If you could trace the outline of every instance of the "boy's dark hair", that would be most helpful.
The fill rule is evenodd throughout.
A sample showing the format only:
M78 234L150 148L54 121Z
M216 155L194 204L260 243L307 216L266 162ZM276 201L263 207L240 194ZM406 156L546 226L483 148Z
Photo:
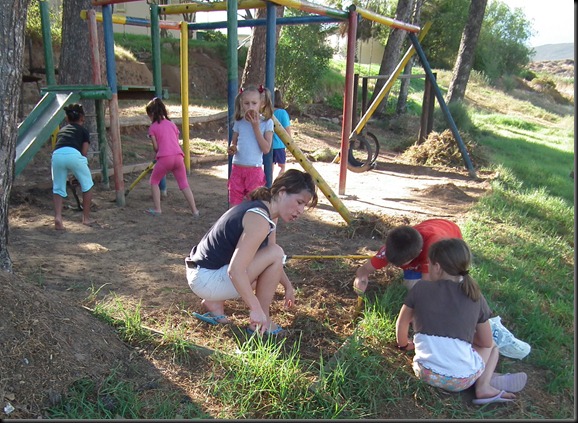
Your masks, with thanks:
M278 109L285 109L286 107L285 103L284 103L282 95L280 91L281 90L276 89L274 92L274 107Z
M155 97L147 104L145 109L148 116L151 116L154 123L155 122L160 123L163 119L170 120L167 111L166 107L160 98Z
M81 117L85 115L85 113L82 105L77 103L74 103L64 107L63 110L65 111L67 118L69 122L77 122Z
M474 301L480 300L481 295L481 291L477 283L469 274L472 258L472 254L466 242L459 238L449 238L438 241L431 245L428 251L428 258L432 264L439 264L442 270L448 274L454 276L462 276L461 287L464 294Z
M386 249L385 254L388 261L392 264L397 266L401 266L416 258L422 250L423 246L423 239L420 233L414 228L410 226L403 225L392 229L387 236L385 244Z

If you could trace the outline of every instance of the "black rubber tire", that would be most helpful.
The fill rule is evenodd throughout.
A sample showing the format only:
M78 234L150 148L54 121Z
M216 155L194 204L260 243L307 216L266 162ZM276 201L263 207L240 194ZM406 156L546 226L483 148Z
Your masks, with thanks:
M350 141L348 156L348 161L347 166L350 171L357 173L361 173L371 169L372 167L372 163L373 153L369 142L362 136L358 136L351 140ZM355 156L359 154L365 157L364 161L357 160L359 159Z
M372 147L373 155L371 162L371 164L375 164L378 158L380 149L380 144L375 135L369 132L366 132L365 135L366 138Z

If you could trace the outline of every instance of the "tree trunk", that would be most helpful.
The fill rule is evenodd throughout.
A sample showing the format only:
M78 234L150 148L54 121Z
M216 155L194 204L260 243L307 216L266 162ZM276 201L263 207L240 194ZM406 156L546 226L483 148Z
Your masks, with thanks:
M474 55L480 32L487 4L487 0L473 0L470 5L468 19L462 35L459 51L454 67L451 81L448 90L446 103L451 103L465 99L464 98L467 85L474 60Z
M2 101L0 101L0 270L12 272L12 262L7 248L8 244L8 206L14 175L14 165L18 128L18 108L21 92L24 45L24 30L29 0L0 0L0 91L2 95Z
M408 79L401 79L401 83L396 110L397 114L407 113L407 100L411 79L407 78ZM413 16L410 23L414 24L419 26L420 20L421 8L425 0L416 0L414 7ZM403 74L409 76L412 74L412 70L415 59L414 55L408 62L404 69Z
M265 85L266 38L266 25L253 27L252 38L249 48L240 86L243 87L247 85ZM258 9L256 19L265 19L267 14L267 8ZM276 14L277 18L282 17L284 13L284 7L280 6L276 6ZM279 38L281 26L277 24L276 31L276 47Z
M94 9L91 0L64 0L62 12L62 40L58 76L60 85L93 85L93 72L89 44L88 22L80 18L81 10ZM90 133L90 148L93 152L98 150L98 140L97 135L95 101L85 99L82 103L86 113L86 127ZM102 25L97 25L98 29L100 59L101 65L101 75L103 83L106 84L106 66L104 50L104 41Z
M390 75L398 64L401 54L401 49L403 42L407 35L407 31L399 29L392 29L389 35L385 48L379 71L379 75ZM411 14L414 0L399 0L398 2L395 19L400 21L407 22ZM385 85L386 79L378 79L376 83L370 103L371 104L377 96L382 87ZM379 113L382 112L387 101L387 94L375 110Z

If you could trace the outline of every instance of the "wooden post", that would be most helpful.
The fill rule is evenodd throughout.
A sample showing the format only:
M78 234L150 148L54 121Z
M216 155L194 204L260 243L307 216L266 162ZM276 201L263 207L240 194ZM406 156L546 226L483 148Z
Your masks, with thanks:
M429 77L426 74L423 99L422 106L422 112L420 122L420 130L418 140L418 144L423 144L431 132L433 128L433 115L435 104L435 97L433 89L433 84ZM437 73L433 73L434 78L437 77Z
M365 115L367 108L368 86L368 77L363 77L362 80L362 115Z
M359 74L355 73L357 74L354 74L353 95L352 114L352 127L355 127L357 122L357 100L358 90L359 78Z
M106 189L110 188L108 169L108 145L106 137L105 112L103 100L97 99L95 102L96 120L99 146L99 156L102 175L102 183ZM101 68L100 61L98 37L96 18L96 13L94 9L87 10L89 34L89 46L91 53L91 59L93 72L92 81L95 85L102 85Z

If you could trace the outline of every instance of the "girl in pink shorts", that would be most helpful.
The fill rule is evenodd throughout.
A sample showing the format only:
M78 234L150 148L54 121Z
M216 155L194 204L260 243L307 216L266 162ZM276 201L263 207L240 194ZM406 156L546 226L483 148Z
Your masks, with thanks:
M233 130L233 134L228 151L229 155L233 155L231 172L228 183L229 203L231 207L240 203L247 198L248 193L266 184L265 174L263 168L263 154L267 154L271 150L274 126L272 118L273 112L273 106L269 90L261 86L241 89L235 100L235 106Z
M167 173L171 172L175 178L181 191L185 197L194 216L199 217L199 211L196 206L193 194L189 186L184 161L184 154L179 143L179 131L175 124L169 118L164 104L161 99L156 97L146 105L146 112L152 123L149 129L148 134L152 142L153 149L156 153L156 162L151 175L150 182L154 207L144 211L153 216L159 216L161 213L161 195L159 185L160 182Z

